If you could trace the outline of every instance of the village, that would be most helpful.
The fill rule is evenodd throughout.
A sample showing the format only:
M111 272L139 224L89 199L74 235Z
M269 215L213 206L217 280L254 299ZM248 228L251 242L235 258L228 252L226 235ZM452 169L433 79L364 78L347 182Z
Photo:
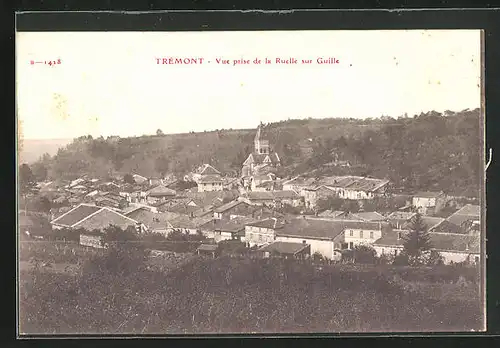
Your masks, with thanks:
M141 235L155 234L167 237L175 232L190 236L203 236L194 253L217 257L220 243L224 241L236 241L263 257L279 257L297 259L316 257L332 262L344 261L347 252L363 245L374 249L378 257L396 257L403 249L404 237L409 231L414 217L420 216L430 237L431 249L440 255L445 264L461 263L473 265L480 262L480 239L481 223L479 202L473 198L448 196L442 192L394 193L390 180L357 176L317 176L305 174L297 177L277 177L276 173L281 164L280 155L274 151L259 126L256 131L253 150L241 165L241 174L237 177L223 173L210 164L201 164L198 169L181 178L170 176L149 178L136 171L108 181L87 176L68 182L54 181L37 183L37 194L50 198L51 206L49 219L51 231L70 230L78 234L79 245L91 248L106 248L103 230L111 225L126 229L132 226ZM36 227L36 214L20 207L19 224L22 237L35 240L47 238L47 232ZM152 245L151 249L161 253L161 247ZM388 201L393 202L388 206L376 206Z

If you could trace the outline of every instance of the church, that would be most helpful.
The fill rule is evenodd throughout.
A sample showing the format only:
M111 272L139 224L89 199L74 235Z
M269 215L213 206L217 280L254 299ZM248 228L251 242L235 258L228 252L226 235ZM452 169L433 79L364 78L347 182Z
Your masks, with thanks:
M258 126L254 141L254 150L243 163L242 170L242 179L248 179L256 175L266 174L272 171L281 164L280 158L276 152L272 151L269 145L269 140L263 139L262 132L263 125L262 123Z

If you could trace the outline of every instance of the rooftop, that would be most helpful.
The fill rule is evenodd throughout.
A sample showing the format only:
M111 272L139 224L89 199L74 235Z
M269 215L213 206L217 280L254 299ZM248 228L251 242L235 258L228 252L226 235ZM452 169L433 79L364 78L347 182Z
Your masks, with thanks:
M414 197L421 198L436 198L442 195L442 193L440 192L417 192L414 196Z
M70 227L74 225L102 209L103 208L93 205L81 204L50 222L54 224L62 226Z
M221 182L223 181L221 177L218 175L203 175L198 182L201 183L212 183Z
M270 229L281 228L283 227L283 225L282 221L281 221L276 218L268 218L270 219L261 220L253 222L247 224L247 226L257 227Z
M286 242L276 241L260 248L259 251L266 252L275 252L281 254L295 255L296 254L309 247L311 247L307 244L299 243L292 243Z

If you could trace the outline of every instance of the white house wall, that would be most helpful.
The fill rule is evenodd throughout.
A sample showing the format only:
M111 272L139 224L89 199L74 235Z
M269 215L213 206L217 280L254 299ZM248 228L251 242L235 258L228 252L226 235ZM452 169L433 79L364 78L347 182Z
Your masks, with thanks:
M344 242L349 244L349 246L352 241L353 246L365 244L363 245L370 245L374 243L374 242L382 237L382 233L381 230L372 230L350 229L346 229L344 235ZM363 232L363 237L361 237L361 232ZM370 233L373 233L373 237L371 237ZM352 230L353 237L350 235Z
M321 254L324 257L328 259L334 259L334 245L333 241L324 240L309 239L301 237L297 237L277 236L275 241L279 241L293 243L303 243L304 240L305 243L310 245L311 251L311 255L317 252Z

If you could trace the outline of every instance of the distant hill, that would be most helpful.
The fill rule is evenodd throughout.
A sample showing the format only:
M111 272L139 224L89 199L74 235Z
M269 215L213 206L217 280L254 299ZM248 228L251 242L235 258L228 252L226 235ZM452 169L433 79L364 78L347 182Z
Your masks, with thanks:
M30 164L36 162L43 154L47 153L52 156L56 155L59 148L64 147L69 144L74 140L72 139L23 139L23 147L20 154L20 162Z
M440 113L432 111L411 117L361 119L345 119L339 118L288 120L264 125L262 133L280 157L283 165L277 176L284 177L313 171L318 175L361 175L389 179L396 187L406 191L423 190L441 190L458 195L468 192L478 192L481 173L481 127L482 121L479 109ZM136 173L147 177L158 176L168 173L182 175L207 162L223 172L236 174L240 172L242 163L253 149L255 129L226 130L207 132L157 135L125 138L114 137L104 138L81 137L77 139L53 142L52 153L56 152L58 147L67 144L65 148L43 164L52 178L73 178L86 174L102 177L112 174ZM50 148L40 144L26 142L25 159L35 160ZM328 165L337 162L350 162L349 168Z

